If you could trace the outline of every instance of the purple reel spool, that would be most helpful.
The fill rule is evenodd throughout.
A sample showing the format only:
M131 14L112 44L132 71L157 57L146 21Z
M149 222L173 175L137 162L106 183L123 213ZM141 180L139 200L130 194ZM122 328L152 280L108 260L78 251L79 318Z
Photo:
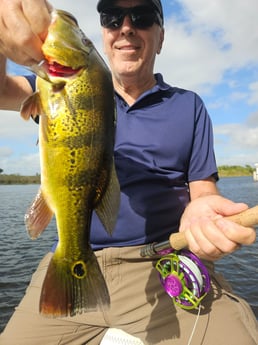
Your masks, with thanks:
M156 267L159 273L161 283L168 295L173 299L174 303L184 309L194 309L198 307L201 301L206 295L210 288L210 279L209 274L206 268L199 258L189 251L183 250L179 253L177 253L172 251L164 256L157 262Z

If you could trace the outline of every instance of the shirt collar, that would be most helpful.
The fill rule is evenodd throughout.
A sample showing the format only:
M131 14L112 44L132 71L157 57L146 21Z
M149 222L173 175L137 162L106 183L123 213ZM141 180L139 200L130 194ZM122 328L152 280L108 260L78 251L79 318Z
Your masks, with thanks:
M156 80L156 84L150 89L144 92L136 101L132 106L133 107L139 102L146 97L152 94L162 91L166 91L170 89L171 87L171 86L164 82L162 74L158 73L157 72L154 76ZM123 104L125 107L126 103L124 100L116 91L115 93L118 98ZM132 107L127 106L128 109Z

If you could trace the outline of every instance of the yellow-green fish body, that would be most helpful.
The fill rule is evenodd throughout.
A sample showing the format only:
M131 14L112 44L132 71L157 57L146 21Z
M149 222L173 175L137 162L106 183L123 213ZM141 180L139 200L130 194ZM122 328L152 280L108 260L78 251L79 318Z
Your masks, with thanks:
M56 218L59 240L57 247L49 266L42 290L40 304L41 313L52 316L65 316L109 306L109 294L94 254L89 243L91 217L94 208L109 233L111 233L114 226L119 205L119 189L114 167L113 156L115 111L113 90L111 76L105 64L92 44L81 31L71 15L62 11L57 11L42 49L49 64L47 73L44 69L38 71L37 86L38 92L23 104L22 114L25 118L30 113L35 114L40 111L39 136L42 186L38 196L25 217L28 230L32 237L37 237L49 221L54 212Z

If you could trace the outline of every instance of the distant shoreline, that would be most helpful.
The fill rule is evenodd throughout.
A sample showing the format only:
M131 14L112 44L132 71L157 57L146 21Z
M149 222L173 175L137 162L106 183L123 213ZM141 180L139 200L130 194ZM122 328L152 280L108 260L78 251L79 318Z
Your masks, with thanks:
M24 176L17 174L0 174L0 185L13 185L17 184L21 185L26 184L40 184L40 175L38 174L34 176Z
M40 174L37 174L33 176L24 176L17 174L5 174L1 173L0 176L0 185L22 184L40 184ZM250 165L242 166L229 166L226 165L222 166L218 166L218 169L219 177L223 178L224 177L234 177L249 176L253 176L253 172L254 170Z

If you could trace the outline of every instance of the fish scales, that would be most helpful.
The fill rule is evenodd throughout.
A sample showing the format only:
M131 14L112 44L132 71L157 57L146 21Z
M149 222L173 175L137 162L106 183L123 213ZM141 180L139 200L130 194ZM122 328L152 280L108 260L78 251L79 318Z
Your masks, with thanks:
M54 14L47 38L43 45L43 52L47 60L42 69L37 70L37 93L24 102L21 113L24 118L40 113L39 138L41 169L41 190L25 216L26 226L31 237L35 238L43 231L53 214L55 214L59 239L58 245L50 263L42 288L39 311L46 316L65 316L108 307L110 302L107 286L89 242L91 217L94 208L109 234L114 227L119 205L119 186L114 168L113 151L115 128L115 112L113 88L110 72L92 44L81 31L71 15L58 9Z

